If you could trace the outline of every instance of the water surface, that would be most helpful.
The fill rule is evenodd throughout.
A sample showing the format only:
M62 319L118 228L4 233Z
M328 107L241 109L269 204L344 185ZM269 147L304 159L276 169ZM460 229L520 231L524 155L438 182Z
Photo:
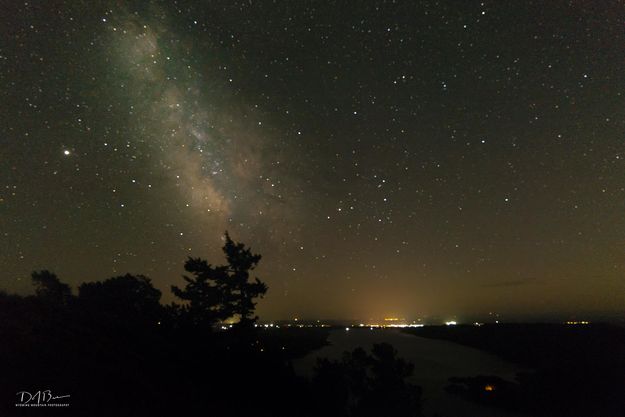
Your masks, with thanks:
M394 346L402 357L415 365L414 374L410 381L423 387L424 409L426 416L432 416L436 413L442 417L513 417L522 415L469 402L445 392L444 388L448 383L448 377L456 376L496 375L512 381L520 368L495 356L479 350L445 341L420 337L404 333L396 329L385 329L353 328L349 331L341 330L331 330L328 340L330 344L310 354L294 363L296 371L302 375L310 376L317 358L322 357L339 359L344 351L362 347L369 351L373 344L385 342Z

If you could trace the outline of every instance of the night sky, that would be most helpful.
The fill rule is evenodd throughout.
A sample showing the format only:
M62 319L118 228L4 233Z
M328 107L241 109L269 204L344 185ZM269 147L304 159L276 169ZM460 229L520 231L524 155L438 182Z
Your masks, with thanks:
M512 317L557 313L569 315L624 311L625 302L625 3L584 1L314 2L227 1L215 2L0 1L0 289L22 293L32 292L29 275L35 269L51 269L72 286L129 272L147 274L170 302L169 285L180 284L186 256L203 257L220 264L224 230L264 256L257 274L270 288L258 308L262 319L301 317L327 318L447 316L461 317L493 311Z

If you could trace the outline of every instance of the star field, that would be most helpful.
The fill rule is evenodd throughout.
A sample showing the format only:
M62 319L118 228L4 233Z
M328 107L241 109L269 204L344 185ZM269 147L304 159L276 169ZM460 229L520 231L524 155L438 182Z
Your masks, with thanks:
M179 281L186 256L200 256L219 264L224 230L264 255L258 272L270 289L258 308L262 318L463 315L498 311L513 315L621 311L625 302L625 79L623 73L625 11L623 1L597 5L592 2L287 2L97 2L2 2L0 54L0 289L29 292L29 272L49 268L72 285L127 272L147 274L163 291Z

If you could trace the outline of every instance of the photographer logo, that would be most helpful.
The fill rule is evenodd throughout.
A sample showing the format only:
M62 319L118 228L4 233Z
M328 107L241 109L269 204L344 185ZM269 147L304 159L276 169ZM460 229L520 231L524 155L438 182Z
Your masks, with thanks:
M16 407L69 407L69 400L70 395L53 395L51 390L42 390L34 392L23 391L17 392L17 400Z

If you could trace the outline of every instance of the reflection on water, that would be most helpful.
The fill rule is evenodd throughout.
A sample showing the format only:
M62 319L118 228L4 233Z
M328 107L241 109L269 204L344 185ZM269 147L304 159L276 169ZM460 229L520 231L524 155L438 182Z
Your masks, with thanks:
M497 357L475 349L444 341L413 336L394 329L367 329L353 328L349 331L335 330L330 333L329 339L330 345L314 352L294 363L296 371L302 375L310 375L318 357L339 358L344 351L354 349L359 346L369 350L373 344L385 342L393 345L398 350L399 355L415 365L414 377L410 378L412 382L422 387L424 391L424 412L428 417L436 413L442 417L467 417L471 416L488 417L503 417L522 416L517 413L506 412L472 403L448 394L444 390L448 378L454 376L496 375L512 381L520 368Z

